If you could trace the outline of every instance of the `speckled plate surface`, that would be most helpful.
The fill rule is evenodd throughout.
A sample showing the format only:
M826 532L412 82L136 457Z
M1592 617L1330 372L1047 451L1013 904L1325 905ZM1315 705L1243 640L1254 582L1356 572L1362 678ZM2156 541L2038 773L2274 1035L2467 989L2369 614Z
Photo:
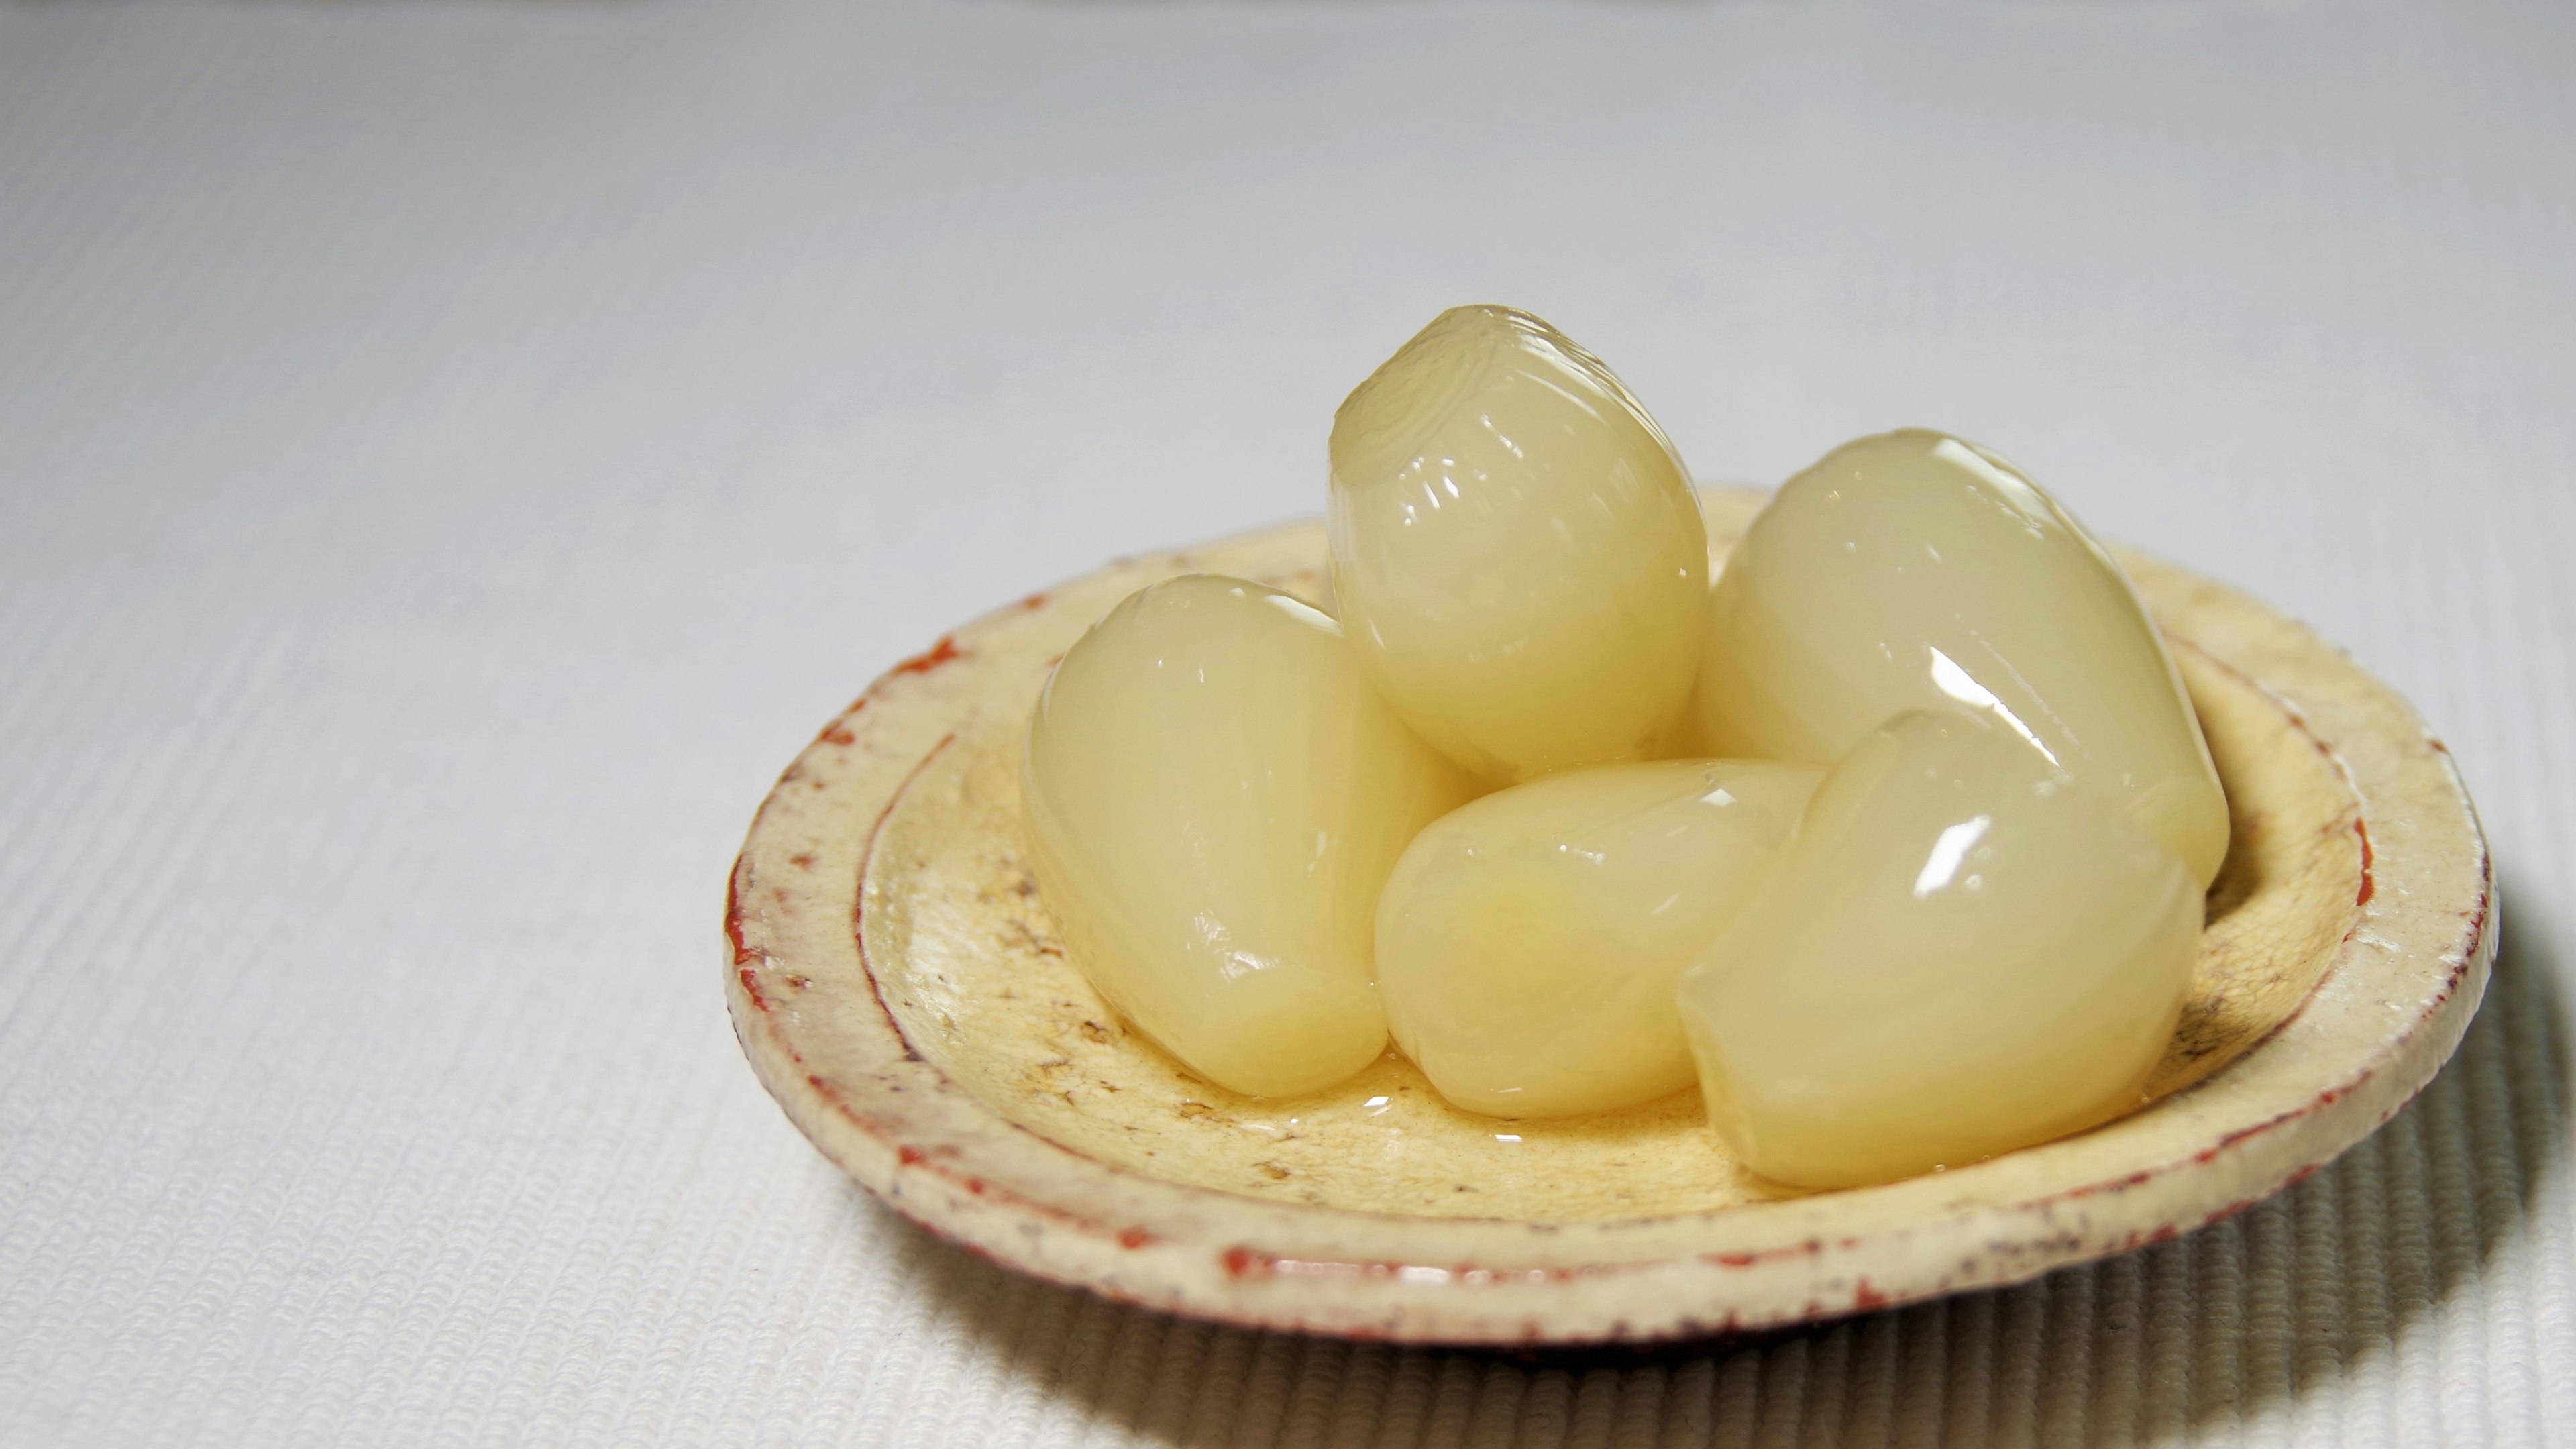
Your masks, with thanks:
M746 1056L800 1130L856 1180L932 1231L1020 1269L1158 1308L1251 1325L1413 1341L1530 1344L1652 1340L1779 1325L2008 1282L2162 1239L2234 1212L2312 1171L2380 1124L2429 1079L2457 1042L2482 993L2495 942L2492 873L2473 809L2447 756L2402 700L2311 633L2236 593L2140 556L2122 557L2171 639L2229 793L2236 840L2216 886L2191 1002L2144 1110L2083 1135L1928 1177L1866 1189L1800 1195L1750 1178L1701 1126L1697 1094L1573 1122L1511 1123L1450 1110L1394 1055L1332 1092L1288 1102L1243 1098L1199 1080L1119 1022L1069 965L1026 867L1015 774L1027 715L1049 667L1089 624L1136 587L1184 571L1230 572L1320 598L1321 526L1298 525L1189 551L1127 560L966 625L879 679L789 767L756 818L730 883L728 1001ZM1713 550L1723 554L1763 496L1718 489L1705 495Z

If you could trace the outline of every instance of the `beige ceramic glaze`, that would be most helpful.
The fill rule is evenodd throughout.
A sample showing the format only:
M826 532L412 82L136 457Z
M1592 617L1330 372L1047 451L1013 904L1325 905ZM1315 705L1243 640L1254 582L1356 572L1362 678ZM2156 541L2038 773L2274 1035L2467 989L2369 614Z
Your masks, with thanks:
M860 1183L932 1230L1020 1269L1150 1306L1246 1324L1415 1341L1561 1343L1659 1339L1788 1323L2013 1281L2164 1238L2235 1212L2328 1161L2398 1109L2446 1059L2478 1003L2494 948L2492 878L2475 816L2446 754L2401 700L2308 631L2223 588L2135 555L2122 558L2171 640L2230 797L2234 842L2217 884L2191 997L2146 1109L2080 1136L1893 1185L1802 1195L1749 1178L1706 1132L1695 1092L1589 1119L1512 1123L1447 1108L1409 1064L1390 1056L1325 1095L1288 1102L1243 1098L1196 1079L1119 1022L1069 965L1030 876L1017 806L1017 759L1030 708L1048 668L1091 622L1138 586L1185 571L1231 572L1315 598L1322 588L1323 530L1306 524L1195 550L1126 561L972 623L881 678L788 769L757 817L731 883L727 993L746 1055L801 1130ZM1705 496L1712 548L1722 557L1762 497L1719 490Z

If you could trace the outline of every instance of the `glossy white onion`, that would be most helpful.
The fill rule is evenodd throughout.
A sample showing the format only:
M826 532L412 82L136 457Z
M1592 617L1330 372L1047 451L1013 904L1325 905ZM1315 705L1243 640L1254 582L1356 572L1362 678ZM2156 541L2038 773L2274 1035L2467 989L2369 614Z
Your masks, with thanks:
M1695 1073L1673 997L1673 983L1742 908L1824 772L1813 767L1741 761L1678 761L1610 766L1564 773L1488 795L1431 824L1408 847L1380 899L1377 922L1377 977L1395 1040L1449 1102L1473 1111L1505 1117L1552 1117L1633 1105L1688 1088Z
M1280 1097L1318 1090L1364 1067L1385 1049L1385 1026L1370 967L1377 895L1400 853L1419 828L1470 798L1468 778L1408 730L1367 683L1333 619L1288 594L1242 580L1201 574L1141 589L1095 625L1057 666L1033 718L1023 773L1024 810L1043 898L1062 926L1073 961L1121 1014L1200 1075L1239 1092Z
M2192 708L2158 631L2120 568L2061 507L1999 457L1942 433L1909 429L1849 442L1785 484L1732 552L1714 589L1696 696L1703 746L1712 753L1832 763L1898 711L1929 707L1972 708L2023 739L2066 773L2120 806L2181 855L2204 888L2224 858L2229 832L2226 802Z
M2141 1084L2170 1041L2195 959L2203 898L2179 857L2104 798L2064 777L2004 728L1959 711L1908 713L1873 732L1827 776L1753 902L1681 982L1678 995L1715 1129L1755 1172L1795 1185L1844 1187L1965 1163L2087 1127L2139 1105Z
M1441 314L1346 399L1332 427L1329 519L1336 607L1369 674L1408 722L1442 751L1491 781L1519 780L1562 767L1659 756L1684 718L1705 617L1705 533L1694 491L1663 433L1604 365L1536 317L1499 307L1463 307Z

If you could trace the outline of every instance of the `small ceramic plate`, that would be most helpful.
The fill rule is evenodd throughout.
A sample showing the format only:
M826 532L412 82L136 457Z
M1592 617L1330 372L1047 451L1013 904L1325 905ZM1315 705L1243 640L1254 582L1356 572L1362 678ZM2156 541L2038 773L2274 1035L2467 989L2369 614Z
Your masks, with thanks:
M1556 1344L1651 1340L1775 1326L2016 1281L2190 1231L2291 1184L2369 1133L2425 1083L2457 1043L2484 987L2496 936L2491 870L2474 812L2447 755L2403 701L2313 634L2236 593L2139 556L2122 557L2173 644L2230 796L2235 843L2217 884L2190 1006L2143 1110L2079 1136L1905 1182L1829 1193L1795 1194L1749 1177L1702 1126L1696 1093L1578 1121L1514 1123L1451 1110L1394 1054L1330 1093L1291 1101L1247 1099L1195 1078L1116 1018L1069 964L1029 872L1017 808L1016 767L1030 708L1051 666L1090 623L1136 587L1182 572L1227 572L1321 598L1322 530L1308 523L1180 553L1131 559L968 624L880 678L788 768L757 816L731 881L727 990L738 1037L759 1076L814 1144L870 1191L940 1235L1024 1271L1144 1305L1246 1325L1426 1342ZM1713 549L1722 556L1763 499L1721 489L1705 497Z

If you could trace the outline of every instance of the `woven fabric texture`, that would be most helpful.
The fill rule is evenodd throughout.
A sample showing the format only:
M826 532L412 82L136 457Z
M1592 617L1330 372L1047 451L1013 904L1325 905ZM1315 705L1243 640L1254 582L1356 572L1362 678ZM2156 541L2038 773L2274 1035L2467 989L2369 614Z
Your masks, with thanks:
M2567 744L2576 679L2576 11L2557 5L2182 1L1898 5L1032 0L745 4L0 5L0 1445L1524 1446L2576 1443L2576 1287L2565 1010L2576 960L2576 782ZM2219 1227L2031 1284L1755 1341L1642 1356L1527 1360L1221 1331L1030 1282L935 1243L841 1179L780 1118L730 1041L718 988L718 916L729 857L774 772L871 676L962 618L1116 555L1318 510L1328 414L1345 389L1440 306L1474 299L1531 307L1613 360L1707 478L1775 481L1849 435L1921 422L2000 447L2094 525L2305 617L2416 701L2468 773L2502 862L2505 955L2467 1044L2420 1100L2327 1172Z

